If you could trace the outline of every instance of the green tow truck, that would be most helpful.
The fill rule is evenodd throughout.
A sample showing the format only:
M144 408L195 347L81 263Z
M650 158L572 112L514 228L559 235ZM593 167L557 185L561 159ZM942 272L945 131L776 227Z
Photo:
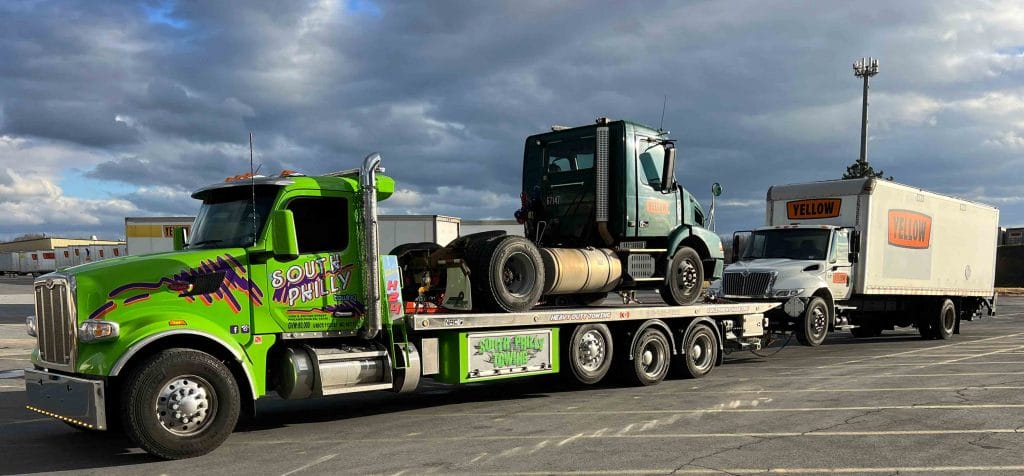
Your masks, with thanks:
M177 252L113 259L65 269L36 279L34 286L36 314L28 318L29 333L37 337L32 369L26 371L27 408L85 430L123 429L142 449L168 460L196 456L214 450L231 434L241 414L255 415L255 400L274 392L286 400L377 390L412 392L424 376L452 384L562 373L583 384L594 384L608 376L614 360L623 364L615 371L643 386L659 383L672 368L693 378L708 374L727 351L759 348L764 334L764 313L777 304L695 304L688 301L695 274L720 272L721 265L696 238L704 232L682 222L700 210L667 172L650 191L628 188L653 144L664 152L660 165L674 168L670 144L653 131L637 140L638 125L606 122L532 137L526 152L522 217L531 239L490 232L462 237L445 247L407 246L387 256L378 251L377 203L394 193L395 181L381 173L379 153L367 156L360 168L318 176L244 177L200 189L192 195L203 202L189 237L179 234ZM622 292L656 286L673 306L632 305L584 306L613 291ZM625 206L608 213L608 196ZM658 236L644 230L667 225Z

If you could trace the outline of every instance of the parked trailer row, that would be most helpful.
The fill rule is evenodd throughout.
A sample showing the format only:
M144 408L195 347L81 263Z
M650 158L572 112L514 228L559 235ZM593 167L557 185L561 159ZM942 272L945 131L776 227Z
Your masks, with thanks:
M56 247L54 251L56 259L56 268L59 269L102 260L124 256L128 253L125 245L70 245L72 246Z
M0 253L0 274L23 275L33 275L44 274L55 270L55 254L51 251L39 250L35 251L7 252Z

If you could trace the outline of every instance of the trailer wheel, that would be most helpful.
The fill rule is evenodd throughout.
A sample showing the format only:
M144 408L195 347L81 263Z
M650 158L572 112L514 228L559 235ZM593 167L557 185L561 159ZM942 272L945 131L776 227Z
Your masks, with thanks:
M679 373L688 378L700 378L711 372L718 359L718 346L715 332L708 326L704 324L696 324L690 331L684 339L680 357L683 365L679 367Z
M576 381L586 385L596 384L606 376L611 366L613 354L613 342L611 333L606 324L584 324L576 327L563 350L563 362L567 362Z
M646 386L658 384L666 377L670 368L671 358L670 344L664 333L654 328L649 327L641 332L632 348L632 372L628 373L633 384Z
M126 382L122 402L122 410L126 433L137 444L147 452L166 459L178 459L198 456L208 453L224 442L234 429L240 414L240 393L233 375L224 364L209 354L192 350L177 348L161 351L142 363Z
M525 312L532 308L539 300L543 291L544 271L540 252L534 244L525 238L518 236L502 236L485 243L476 258L475 269L475 276L471 277L475 288L474 299L479 299L488 310L500 312Z
M931 334L932 338L943 340L949 339L952 335L954 331L958 317L954 303L949 299L944 299L938 307L938 313L934 316L930 326Z
M678 249L669 262L666 270L665 279L659 290L663 300L670 305L678 306L691 304L697 301L700 297L704 279L703 265L699 254L690 247L683 246Z
M829 314L827 305L824 299L817 297L812 297L808 304L797 328L796 336L798 341L805 346L818 346L823 343L828 334Z

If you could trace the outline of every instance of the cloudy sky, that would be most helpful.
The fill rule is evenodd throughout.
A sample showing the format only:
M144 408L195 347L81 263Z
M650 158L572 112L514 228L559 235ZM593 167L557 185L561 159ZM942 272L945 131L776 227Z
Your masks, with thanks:
M861 83L852 75L851 61L869 55L881 60L881 72L872 82L869 160L898 181L999 206L1002 226L1024 226L1024 3L1017 1L832 1L582 2L518 1L506 2L248 1L235 4L205 1L94 2L17 0L0 2L0 239L31 232L121 238L125 216L195 214L189 190L248 171L248 131L255 134L256 159L266 173L288 168L311 174L353 167L368 152L379 150L401 190L385 204L387 213L444 213L469 218L510 218L518 205L522 139L553 124L580 125L602 116L659 124L664 96L668 97L664 123L681 145L679 177L707 206L711 182L720 181L725 189L718 212L720 233L762 224L765 190L773 184L838 178L859 153Z

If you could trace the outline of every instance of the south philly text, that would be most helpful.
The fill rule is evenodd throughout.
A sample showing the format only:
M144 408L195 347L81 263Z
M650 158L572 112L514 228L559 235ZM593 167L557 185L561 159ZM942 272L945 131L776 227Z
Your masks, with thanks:
M354 264L341 265L340 255L331 255L310 260L300 264L293 265L285 269L274 270L270 276L271 286L274 290L273 299L277 302L286 303L290 306L294 306L298 302L304 303L328 296L335 295L348 289Z

